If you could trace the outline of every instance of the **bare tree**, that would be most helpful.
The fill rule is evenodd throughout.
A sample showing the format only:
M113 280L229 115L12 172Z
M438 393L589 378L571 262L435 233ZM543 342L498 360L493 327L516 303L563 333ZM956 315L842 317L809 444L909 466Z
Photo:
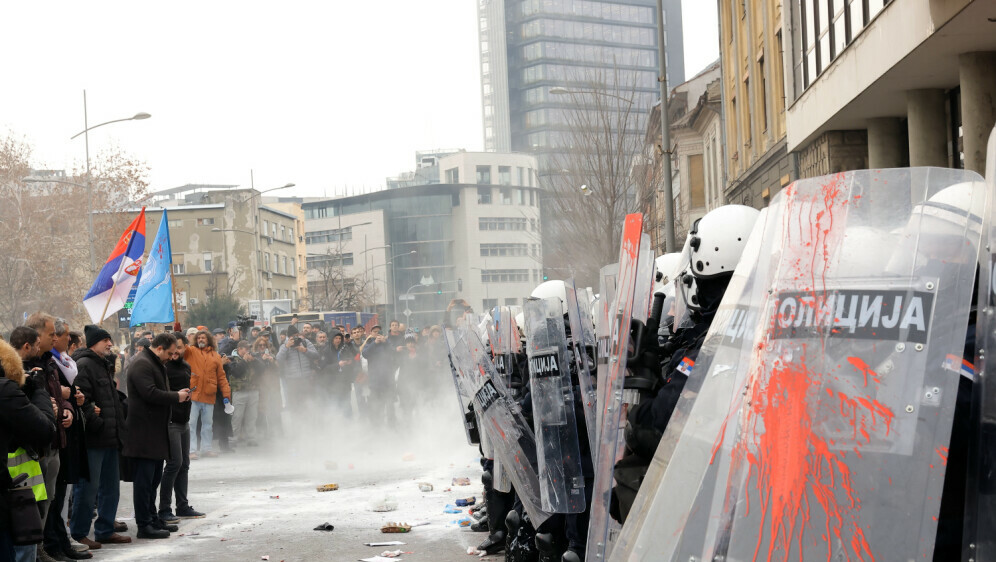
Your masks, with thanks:
M25 183L22 179L31 174L31 147L27 141L8 135L0 138L0 294L0 326L9 329L21 323L24 314L41 309L66 318L77 325L90 322L82 305L83 298L93 281L90 272L85 178L82 165L65 176L53 178L67 183ZM145 165L115 148L98 154L91 159L94 220L94 252L99 265L110 253L135 213L123 213L147 190Z
M582 79L572 80L571 109L565 111L566 129L563 134L564 145L551 155L546 177L545 218L545 262L547 269L575 271L579 283L597 285L597 272L603 266L617 261L621 234L626 214L643 210L654 195L641 188L640 173L653 173L653 167L638 167L644 147L645 114L638 111L635 86L619 84L625 79L617 69L610 77L590 72Z
M308 292L312 310L329 310L358 311L375 304L378 294L375 284L365 276L349 275L346 270L342 254L330 247L324 256L310 258L308 262L309 281Z

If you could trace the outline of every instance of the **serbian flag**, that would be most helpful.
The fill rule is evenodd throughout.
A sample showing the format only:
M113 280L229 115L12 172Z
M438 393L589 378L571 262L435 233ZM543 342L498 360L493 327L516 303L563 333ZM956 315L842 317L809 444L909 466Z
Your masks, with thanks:
M98 324L124 307L142 264L145 245L145 208L143 207L138 217L134 219L113 250L84 299L83 303L93 323Z

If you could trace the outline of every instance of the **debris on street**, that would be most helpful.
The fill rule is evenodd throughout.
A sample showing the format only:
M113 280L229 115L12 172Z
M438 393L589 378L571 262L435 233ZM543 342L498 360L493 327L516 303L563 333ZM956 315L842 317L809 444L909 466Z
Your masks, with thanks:
M374 547L397 546L402 545L406 545L406 542L396 541L385 541L387 542L382 542L364 543L365 546Z
M472 506L476 504L476 498L472 496L473 497L457 499L456 502L456 506L461 507Z
M408 524L404 523L393 522L389 522L384 524L381 528L381 533L406 533L411 531L412 526Z
M459 478L454 478L451 485L458 486L470 486L470 479L465 477L461 477Z
M331 483L329 484L325 484L317 487L317 492L324 492L335 491L339 489L339 485L335 483Z
M421 492L430 492L434 489L432 484L430 483L424 482L420 482L419 481L418 486Z
M334 526L327 522L324 523L319 525L312 530L319 531L330 531L334 530Z

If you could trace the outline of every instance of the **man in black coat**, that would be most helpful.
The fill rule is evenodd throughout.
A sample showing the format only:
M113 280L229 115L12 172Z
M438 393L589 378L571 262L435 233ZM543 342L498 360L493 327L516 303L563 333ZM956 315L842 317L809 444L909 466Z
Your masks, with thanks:
M158 517L156 506L156 494L162 477L163 463L169 456L170 447L168 430L173 405L188 402L190 389L185 388L175 392L170 390L165 365L172 357L176 350L176 339L171 333L161 333L154 337L149 348L138 351L129 368L128 378L129 415L126 421L128 430L124 445L123 455L133 459L134 473L133 488L135 515L139 538L166 538L178 527L167 524Z
M159 518L168 524L176 523L182 518L201 518L205 515L193 509L189 504L187 499L190 444L190 433L189 422L191 410L191 401L172 405L168 432L170 441L170 448L168 461L164 469L160 489ZM176 351L166 365L166 370L169 387L179 389L190 387L191 367L183 358L185 348L189 342L183 334L176 333L177 343ZM174 492L176 497L176 514L170 509Z
M78 373L74 382L85 396L84 413L89 478L82 478L74 488L73 505L70 524L70 533L73 539L93 549L99 549L102 543L130 543L132 538L114 533L115 518L120 494L119 454L124 435L124 408L115 385L113 364L109 362L107 355L113 343L109 332L95 325L88 325L84 329L87 348L76 352L73 357L77 364ZM93 525L95 541L88 539L94 506L97 502L98 490L100 499L97 509L97 520Z

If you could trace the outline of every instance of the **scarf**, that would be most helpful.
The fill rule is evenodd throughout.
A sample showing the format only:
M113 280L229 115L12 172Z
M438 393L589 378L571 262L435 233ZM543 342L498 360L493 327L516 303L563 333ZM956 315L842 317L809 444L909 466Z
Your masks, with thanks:
M78 373L77 365L71 357L67 356L62 356L58 351L53 348L52 353L56 364L65 377L69 384L72 385Z

